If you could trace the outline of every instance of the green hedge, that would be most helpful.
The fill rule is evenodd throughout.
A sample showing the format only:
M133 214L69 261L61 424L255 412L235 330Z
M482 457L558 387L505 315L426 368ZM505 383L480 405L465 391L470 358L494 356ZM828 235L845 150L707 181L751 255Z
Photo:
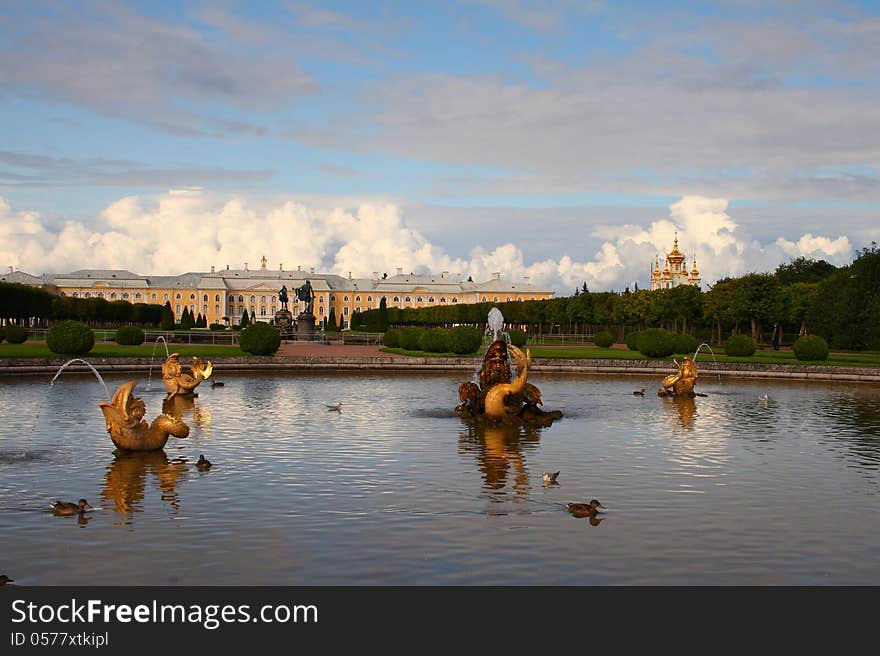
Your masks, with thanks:
M93 347L95 343L94 333L86 324L71 320L57 323L52 326L47 333L46 344L51 351L60 354L81 354L88 353Z
M145 335L143 330L135 326L123 326L118 328L115 335L115 341L121 345L139 345L144 343L145 339Z
M829 348L825 339L817 335L809 335L801 337L794 343L792 348L797 359L801 361L819 361L826 360L829 354Z
M5 327L1 326L0 327L0 344L5 338Z
M423 331L420 337L420 350L433 353L444 353L448 351L448 331L441 328L435 328Z
M638 344L638 340L640 336L642 331L633 331L635 332L628 333L625 337L625 342L629 350L635 351L639 350Z
M696 350L698 346L697 339L692 335L685 333L675 334L675 353L682 354L693 354Z
M401 331L398 329L388 329L383 335L381 341L384 346L391 348L396 348L400 346L400 335Z
M459 354L471 354L477 352L482 344L482 335L478 329L470 326L457 326L451 329L449 339L449 350L454 353Z
M642 331L638 339L638 346L641 353L649 357L666 357L673 354L675 351L676 342L675 335L669 331L659 328L650 328Z
M281 343L281 336L279 331L275 328L267 323L261 322L256 322L249 325L242 330L239 337L239 344L241 349L246 352L256 355L271 355L278 351Z
M517 329L510 329L508 333L510 337L510 343L517 347L521 348L525 346L527 342L527 332Z
M421 341L422 329L413 327L402 329L399 341L400 347L406 350L415 351L421 350Z
M9 343L16 344L24 343L27 339L27 331L25 327L13 324L11 324L6 326L5 335L6 339Z
M226 325L219 323L213 323L208 327L212 331L222 331L226 329Z
M740 334L729 337L724 344L725 354L729 356L750 357L755 353L756 347L754 340L750 335L744 334Z
M602 331L593 336L593 343L597 346L603 348L607 348L611 346L614 342L614 337L610 332L606 331Z

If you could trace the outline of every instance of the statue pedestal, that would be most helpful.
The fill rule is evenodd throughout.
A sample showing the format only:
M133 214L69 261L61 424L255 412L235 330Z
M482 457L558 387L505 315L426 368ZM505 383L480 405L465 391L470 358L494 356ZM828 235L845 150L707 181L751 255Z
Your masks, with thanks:
M296 336L300 339L310 339L314 337L316 333L315 316L310 313L302 312L296 319Z
M293 317L292 313L286 309L277 311L273 320L273 324L280 332L282 339L290 339L294 336L295 332Z

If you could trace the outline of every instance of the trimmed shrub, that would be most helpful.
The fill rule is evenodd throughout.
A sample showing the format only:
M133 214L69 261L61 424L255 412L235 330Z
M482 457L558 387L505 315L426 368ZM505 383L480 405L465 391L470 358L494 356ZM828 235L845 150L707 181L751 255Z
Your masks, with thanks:
M210 331L222 331L226 329L226 325L219 323L211 323L209 327Z
M117 329L115 336L115 341L121 345L139 345L144 343L145 339L144 331L140 328L135 326L124 326Z
M614 342L614 337L610 332L606 331L602 331L593 336L593 343L597 346L603 348L609 348Z
M625 340L629 350L635 351L639 350L638 344L638 340L640 336L642 331L635 331L626 335Z
M47 332L46 344L51 351L60 354L82 354L87 353L93 348L95 341L93 332L86 324L73 320L56 323Z
M521 348L525 346L527 342L527 332L517 329L510 329L508 333L510 337L510 343L517 347Z
M383 335L381 341L384 346L391 348L396 348L400 346L400 335L401 331L398 329L388 329Z
M423 331L420 337L420 350L432 353L443 353L448 351L448 340L447 331L441 328L435 328Z
M457 354L469 354L477 352L482 344L482 335L478 329L470 326L456 326L450 330L449 345L449 350Z
M5 338L5 327L1 326L0 327L0 344Z
M819 361L826 360L829 354L829 348L825 339L817 335L808 335L799 338L793 345L793 350L797 359L801 361Z
M755 353L756 348L754 340L750 335L744 334L739 334L730 337L724 344L725 354L729 356L749 357Z
M696 338L688 333L675 334L675 353L682 354L691 354L695 352L698 346Z
M669 331L659 328L649 328L641 332L638 342L639 350L643 355L650 357L666 357L674 353L676 344L675 335Z
M11 324L6 326L5 335L7 341L12 344L17 344L24 343L27 339L27 331L25 327L13 324Z
M422 329L413 327L402 329L400 336L400 347L406 350L417 351L421 349L421 339Z
M240 334L239 339L240 348L244 351L256 355L272 355L277 351L281 343L281 336L279 331L275 328L267 323L259 322L254 322L243 329Z

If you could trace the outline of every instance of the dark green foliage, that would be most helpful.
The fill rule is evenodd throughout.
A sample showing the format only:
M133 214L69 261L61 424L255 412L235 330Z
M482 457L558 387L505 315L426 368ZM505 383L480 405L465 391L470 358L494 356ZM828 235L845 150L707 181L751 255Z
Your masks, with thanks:
M329 315L324 328L325 332L334 332L338 331L338 327L335 314L335 309L331 307Z
M508 333L510 337L510 343L516 346L521 348L525 346L527 342L527 336L526 332L518 329L510 329Z
M384 332L381 342L385 346L391 348L396 348L400 346L400 329L390 329Z
M454 353L459 354L470 354L478 351L482 343L482 335L479 330L470 326L457 326L451 329L449 339L449 350Z
M170 301L165 303L162 309L161 322L160 326L162 330L174 330L175 319L172 307Z
M0 327L0 343L2 343L5 338L5 327L1 326Z
M629 350L635 351L639 351L638 340L641 334L641 331L635 331L627 334L625 340Z
M27 338L27 330L22 326L11 324L6 326L5 335L7 341L12 344L17 344L24 343Z
M134 326L124 326L117 329L115 337L116 342L121 345L139 345L145 342L145 336L144 332L141 328Z
M593 337L593 343L597 346L601 348L609 348L614 342L614 337L610 332L606 331L601 331Z
M413 327L402 329L400 336L400 347L406 350L416 351L421 349L421 339L422 329Z
M93 348L95 341L93 332L85 323L69 320L54 324L47 333L46 344L53 353L71 355L88 353Z
M443 353L448 351L448 331L441 328L436 328L423 331L420 337L420 350L433 353Z
M226 325L219 323L213 323L208 327L212 331L222 331L226 329Z
M756 347L755 343L750 335L742 334L730 336L724 344L725 354L729 356L750 357L755 353Z
M818 260L808 259L802 256L786 264L782 264L777 267L775 274L780 283L786 286L798 283L816 283L825 279L837 270L835 266L824 260Z
M675 353L675 335L669 331L659 328L649 328L641 332L638 342L639 350L642 354L648 357L665 357Z
M815 335L808 335L799 338L794 344L792 348L797 359L801 361L819 361L826 360L829 354L829 348L827 343L821 336Z
M241 316L239 324L239 328L242 329L246 328L250 323L248 312L244 311Z
M187 330L192 329L195 325L195 320L192 314L186 306L181 317L180 324L181 329Z
M278 351L281 343L281 336L279 331L268 323L258 322L249 325L242 330L240 334L239 341L240 348L244 351L256 355L271 355Z
M675 335L675 348L674 352L680 354L691 354L695 352L698 346L697 339L689 334L681 333Z

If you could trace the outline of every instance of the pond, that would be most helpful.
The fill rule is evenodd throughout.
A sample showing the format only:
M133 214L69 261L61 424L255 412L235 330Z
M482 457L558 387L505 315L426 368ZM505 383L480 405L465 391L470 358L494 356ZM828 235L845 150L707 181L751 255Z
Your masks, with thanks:
M561 409L565 418L541 429L476 429L454 414L461 374L368 373L354 374L216 373L225 386L200 385L198 398L177 407L192 430L188 439L171 438L163 452L116 455L97 404L107 396L95 376L65 372L50 389L50 375L0 378L0 528L5 536L0 570L24 585L632 585L880 585L880 386L716 380L703 371L697 390L708 395L684 402L655 396L659 381L645 377L533 375L529 380L541 388L545 409ZM158 380L134 375L150 421L160 412L165 391ZM98 508L84 519L53 516L48 504L84 497ZM598 498L608 509L595 521L570 515L564 504ZM133 376L104 375L110 391ZM544 471L560 472L557 486L542 485ZM215 465L202 472L194 464L202 453ZM325 407L340 402L340 413ZM644 398L632 390L647 387Z

